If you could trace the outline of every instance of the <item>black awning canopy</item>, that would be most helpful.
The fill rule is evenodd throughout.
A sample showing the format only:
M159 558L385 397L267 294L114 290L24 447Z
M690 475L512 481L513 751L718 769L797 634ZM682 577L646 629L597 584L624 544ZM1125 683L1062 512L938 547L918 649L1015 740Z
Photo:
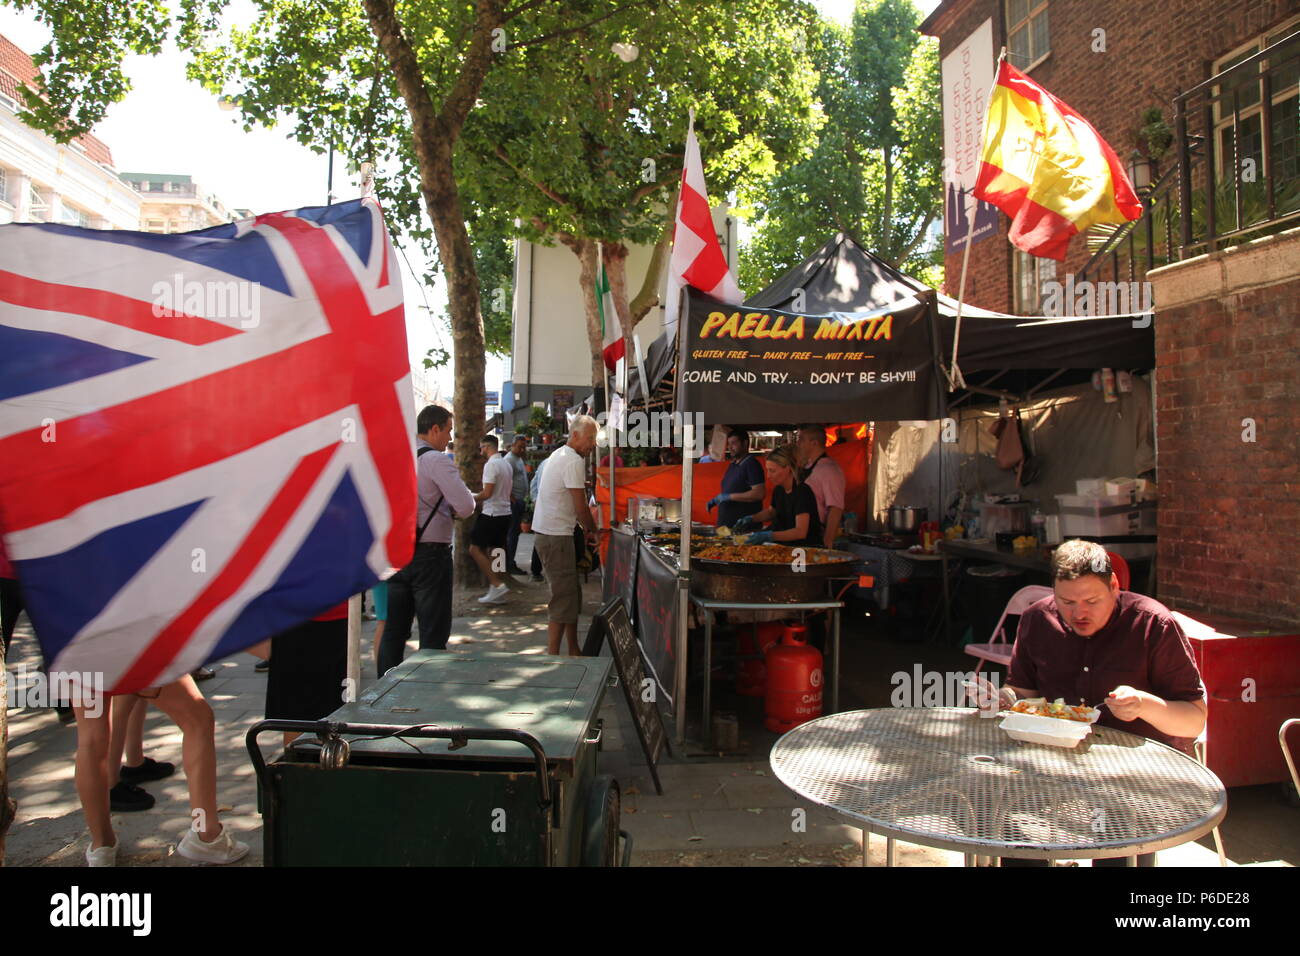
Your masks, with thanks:
M897 270L841 232L742 306L726 306L690 289L690 312L701 310L769 314L768 331L780 313L791 316L855 323L862 317L892 314L909 330L902 370L916 374L916 388L864 389L853 395L833 389L824 393L824 403L809 393L814 384L787 374L786 380L757 381L752 388L727 395L728 409L713 420L746 424L750 421L861 421L941 417L947 407L964 402L978 394L1023 396L1046 385L1078 381L1100 367L1142 370L1155 367L1153 324L1151 314L1066 318L1013 316L967 305L962 308L958 362L970 389L948 393L939 366L951 363L957 311L956 301ZM693 383L668 381L677 360L676 343L662 336L651 345L646 358L646 374L658 393L668 384L676 385L680 396ZM929 309L925 369L918 363L918 301ZM630 376L630 401L634 407L645 401L638 375ZM867 367L842 360L833 366L820 359L818 373ZM696 373L715 359L694 359L688 347L685 372ZM710 409L719 405L697 390L690 397ZM821 416L812 413L831 411L833 405L839 414ZM812 349L824 356L831 349ZM738 361L728 361L733 372Z

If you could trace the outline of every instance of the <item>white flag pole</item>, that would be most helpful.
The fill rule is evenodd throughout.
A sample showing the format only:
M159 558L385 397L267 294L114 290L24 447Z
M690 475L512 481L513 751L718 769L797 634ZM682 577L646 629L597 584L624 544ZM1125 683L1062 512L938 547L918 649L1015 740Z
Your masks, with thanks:
M966 241L964 249L955 323L951 369L946 371L950 392L965 386L965 382L958 365L958 350L968 264L974 239L975 217L979 201L974 195L974 186L966 195L966 216L967 224ZM995 74L993 83L986 96L984 113L985 129L987 130L989 108L998 84L1000 73L1000 66L1006 55L1005 45L1001 49L995 65ZM981 157L985 144L981 141Z
M347 658L346 679L343 697L344 702L350 703L356 700L359 692L361 676L360 649L362 608L363 594L356 594L349 598L347 622Z
M643 354L638 335L634 335L633 339L638 372L641 382L643 388L644 402L647 414L649 413L651 393L650 384L646 376L644 365Z

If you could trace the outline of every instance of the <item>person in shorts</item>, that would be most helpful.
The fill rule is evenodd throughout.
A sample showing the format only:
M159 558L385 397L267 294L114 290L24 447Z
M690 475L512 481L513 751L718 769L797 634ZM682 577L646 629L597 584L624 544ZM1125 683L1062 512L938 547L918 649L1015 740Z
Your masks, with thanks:
M596 525L587 502L586 479L586 455L595 447L598 423L586 415L575 418L567 443L550 456L540 480L533 521L536 548L539 553L550 592L548 608L548 654L558 655L562 638L566 641L569 655L578 657L577 626L582 604L581 586L578 577L574 528L578 523L587 534L590 546L595 544Z
M373 646L373 656L377 667L378 666L379 654L388 614L388 581L382 581L370 588L374 607L376 623Z
M499 442L495 435L487 435L481 440L481 451L486 459L482 479L482 490L473 496L482 508L471 530L471 556L490 584L488 592L477 600L482 604L504 604L509 590L503 575L508 564L506 550L511 520L511 497L513 477L510 464L498 454ZM495 563L502 569L500 573L494 567Z

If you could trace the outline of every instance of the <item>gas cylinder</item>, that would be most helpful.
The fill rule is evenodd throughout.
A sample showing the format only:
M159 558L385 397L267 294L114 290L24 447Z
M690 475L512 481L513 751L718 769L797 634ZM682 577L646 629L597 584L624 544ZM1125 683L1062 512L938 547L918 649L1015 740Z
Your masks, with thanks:
M757 636L753 626L742 626L737 635L738 665L736 679L736 692L743 696L764 697L766 690L766 674L765 657L768 651L780 641L784 628L782 622L764 622L757 625Z
M765 726L771 731L782 733L820 716L822 711L823 677L821 653L807 644L807 627L801 624L784 626L780 643L769 650L766 657L767 684L766 689L766 715Z

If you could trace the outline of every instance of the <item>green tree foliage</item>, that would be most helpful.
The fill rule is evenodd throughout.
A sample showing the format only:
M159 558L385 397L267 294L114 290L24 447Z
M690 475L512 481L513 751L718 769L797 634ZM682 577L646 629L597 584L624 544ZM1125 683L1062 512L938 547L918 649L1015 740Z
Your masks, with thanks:
M943 216L941 99L937 45L915 32L921 18L910 0L859 0L850 28L822 20L809 55L820 76L816 96L826 120L810 157L783 167L770 179L742 192L742 200L751 213L754 231L741 251L741 282L746 291L761 290L839 231L896 266L926 281L937 282L942 276L942 247L930 237L931 227Z
M645 277L626 277L623 272L628 245L665 245L676 187L680 177L688 112L694 106L710 191L715 201L750 180L769 177L779 164L806 153L816 120L810 106L815 76L803 52L815 15L809 5L781 0L675 0L632 10L625 16L601 19L606 2L573 0L570 16L588 22L543 48L527 48L492 71L481 92L485 106L469 115L458 156L467 194L484 208L493 207L497 230L519 218L519 234L531 241L568 246L580 260L595 383L600 381L600 330L595 308L596 243L600 243L625 334L655 304L661 260L655 260ZM636 57L622 59L613 49L627 45L636 47ZM632 298L628 280L643 282L642 294Z

